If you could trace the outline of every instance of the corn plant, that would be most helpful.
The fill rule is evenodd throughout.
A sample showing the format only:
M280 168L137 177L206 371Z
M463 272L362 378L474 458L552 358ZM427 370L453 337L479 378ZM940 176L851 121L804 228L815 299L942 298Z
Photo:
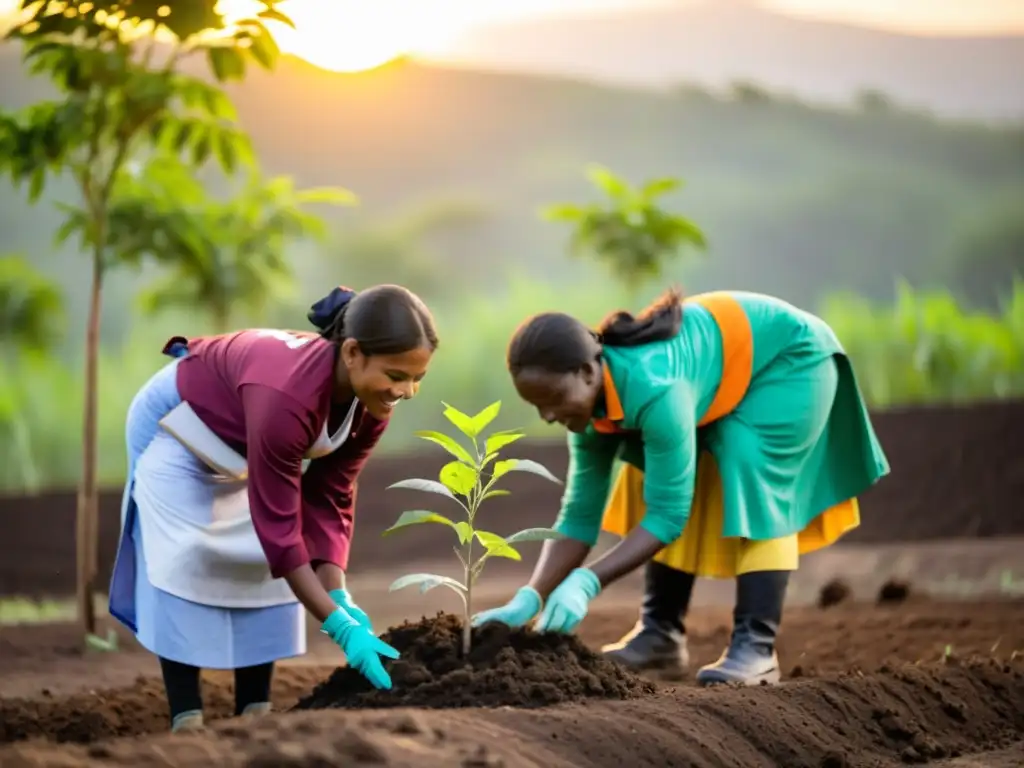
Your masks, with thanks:
M480 436L500 412L501 401L496 401L472 417L445 403L444 415L471 444L469 449L453 437L437 431L418 431L417 437L439 445L455 458L440 469L439 480L409 479L390 485L389 489L407 489L425 491L447 497L458 504L465 515L465 520L455 521L433 511L415 510L403 512L397 521L384 532L385 536L410 526L425 523L437 523L451 527L459 541L454 550L463 568L463 581L435 574L419 573L402 576L390 585L389 592L418 584L421 594L439 586L448 587L460 596L464 610L462 653L467 655L471 646L471 624L473 587L487 560L494 557L522 560L515 544L563 537L556 530L545 528L529 528L505 537L476 527L477 516L483 502L494 497L509 495L509 491L496 488L495 483L511 472L526 472L538 475L556 483L562 482L538 462L513 458L499 459L499 451L523 437L525 433L515 430L493 432L484 439ZM474 560L476 543L480 546L479 555Z

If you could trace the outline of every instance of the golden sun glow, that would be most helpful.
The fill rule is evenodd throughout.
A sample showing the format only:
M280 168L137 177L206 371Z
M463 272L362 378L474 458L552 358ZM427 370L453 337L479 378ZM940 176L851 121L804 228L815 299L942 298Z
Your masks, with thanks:
M429 4L419 0L287 0L278 5L279 10L291 18L295 25L295 29L279 24L272 24L272 30L282 50L299 57L320 68L341 72L356 72L376 68L414 50L421 50L432 47L448 35L447 25L438 22L435 14L427 14ZM219 7L229 18L244 15L254 10L251 0L221 0Z

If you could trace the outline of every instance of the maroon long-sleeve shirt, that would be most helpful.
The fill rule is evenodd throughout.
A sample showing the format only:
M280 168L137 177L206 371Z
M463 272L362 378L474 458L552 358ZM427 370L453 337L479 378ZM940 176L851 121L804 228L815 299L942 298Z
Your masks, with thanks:
M333 432L346 419L349 405L337 407L331 402L337 346L312 333L248 330L225 335L189 339L189 354L180 362L176 376L180 395L215 434L248 459L250 509L254 526L274 577L280 577L307 563L330 562L346 569L353 530L357 476L388 423L377 419L358 405L346 443L330 454L313 460L304 475L300 472L303 459L324 428L325 419Z

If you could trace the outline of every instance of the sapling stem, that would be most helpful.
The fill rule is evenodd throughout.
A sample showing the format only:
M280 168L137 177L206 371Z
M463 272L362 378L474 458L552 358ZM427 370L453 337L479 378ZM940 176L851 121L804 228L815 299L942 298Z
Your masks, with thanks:
M465 609L462 636L462 653L464 657L468 657L471 647L471 629L473 578L472 568L470 564L472 561L472 550L473 540L472 535L467 543L466 556L466 562L464 583L466 588L464 604Z
M464 603L465 611L462 635L462 655L467 658L471 650L472 636L471 618L472 614L472 601L474 574L472 553L475 534L474 522L476 510L482 496L481 481L482 458L477 440L473 437L473 445L476 456L477 477L473 487L467 499L467 513L470 532L467 542L464 563L464 584L466 589Z

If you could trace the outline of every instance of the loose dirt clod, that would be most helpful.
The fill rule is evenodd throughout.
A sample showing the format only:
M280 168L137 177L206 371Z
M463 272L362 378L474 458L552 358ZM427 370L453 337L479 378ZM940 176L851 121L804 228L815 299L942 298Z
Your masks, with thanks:
M590 649L573 635L540 634L497 624L484 626L473 631L473 648L467 660L459 654L461 621L451 614L439 614L436 618L407 623L386 632L381 638L401 652L401 659L385 662L394 683L391 691L376 691L357 670L341 667L297 705L295 709L418 707L434 708L515 706L536 707L591 698L610 699L631 699L655 692L654 686Z
M818 607L824 609L841 603L848 599L851 593L850 587L844 580L836 578L829 581L820 589L818 600Z
M899 604L905 602L910 595L911 589L909 582L895 579L890 579L883 584L878 593L877 602L879 605L890 604Z

